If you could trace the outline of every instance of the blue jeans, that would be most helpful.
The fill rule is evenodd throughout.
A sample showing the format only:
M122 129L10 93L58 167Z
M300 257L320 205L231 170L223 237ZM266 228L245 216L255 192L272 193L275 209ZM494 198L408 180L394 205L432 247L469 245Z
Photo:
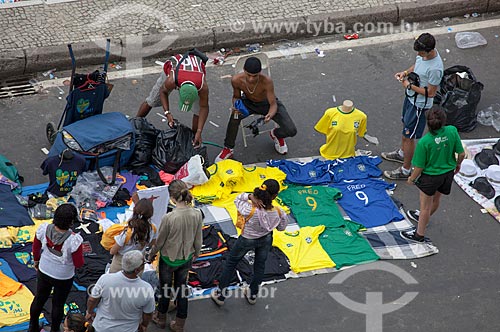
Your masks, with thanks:
M177 312L176 317L183 319L187 319L188 305L188 297L187 276L192 264L191 260L180 266L176 267L168 266L161 257L159 260L159 274L160 284L162 288L161 290L161 294L158 301L158 311L161 313L167 313L170 299L173 298L176 300L177 308ZM173 280L173 290L172 287L172 278Z
M257 295L258 293L260 284L264 276L266 259L272 246L273 239L272 232L258 239L248 239L241 236L238 238L230 252L219 281L219 287L223 295L225 294L225 290L228 286L234 275L236 267L240 260L245 256L248 251L253 250L255 251L254 269L254 274L250 286L250 291L251 295Z

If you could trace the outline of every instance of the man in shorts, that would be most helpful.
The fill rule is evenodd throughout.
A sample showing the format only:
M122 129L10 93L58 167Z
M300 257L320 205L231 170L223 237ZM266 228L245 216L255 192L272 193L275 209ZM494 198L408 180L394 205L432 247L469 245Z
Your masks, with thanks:
M411 162L415 148L415 140L421 138L424 132L426 123L425 114L428 109L433 105L433 99L439 87L443 74L443 62L438 52L435 48L436 42L433 36L428 33L423 33L414 41L414 50L417 52L416 63L406 70L395 74L395 78L400 81L405 91L406 96L403 104L402 117L403 126L401 148L391 152L382 152L381 155L384 159L397 162L404 164L393 171L385 171L384 176L393 180L405 180L409 177L411 170ZM418 77L418 82L414 77Z
M266 123L272 120L280 126L274 129L270 132L270 136L274 143L275 150L282 155L286 154L289 151L285 141L285 137L292 137L296 135L297 130L284 105L276 97L274 91L274 85L271 78L261 73L262 69L262 65L260 61L257 57L249 57L245 62L243 72L233 76L231 82L233 89L232 106L232 111L227 127L223 150L219 154L215 159L216 162L233 157L235 142L240 122L244 116L240 109L235 108L235 104L238 100L249 114L258 114L264 116L264 122Z
M142 103L136 117L145 117L153 107L157 107L162 106L170 127L174 128L174 118L170 110L169 101L170 92L176 89L179 90L179 109L183 112L188 112L194 107L192 125L192 130L195 134L193 142L193 146L198 146L202 143L202 139L201 135L209 113L208 100L209 91L205 76L206 76L205 64L208 59L205 55L195 49L183 55L177 54L169 58L165 63L161 74L146 100Z

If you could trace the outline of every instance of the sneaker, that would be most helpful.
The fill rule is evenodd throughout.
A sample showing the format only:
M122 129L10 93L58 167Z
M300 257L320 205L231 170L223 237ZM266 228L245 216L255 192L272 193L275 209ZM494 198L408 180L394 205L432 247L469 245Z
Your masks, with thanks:
M395 150L397 151L387 152L382 152L381 154L382 158L387 159L385 160L393 161L397 162L404 163L404 158L400 156L399 151L400 150Z
M234 149L224 147L222 151L219 153L215 159L215 161L216 163L220 161L228 159L233 157Z
M384 176L390 179L395 180L407 180L410 174L405 175L402 170L402 167L400 167L392 171L384 171Z
M210 295L212 300L215 301L213 302L219 306L223 306L225 300L220 291L221 290L216 289L212 291Z
M252 305L255 305L257 301L257 297L256 295L252 295L250 294L250 290L249 288L245 288L244 293L244 295L248 303Z
M416 230L413 230L409 231L401 231L400 234L402 237L408 240L416 242L423 243L425 240L426 239L422 236L421 238L418 234L417 236Z
M419 215L420 211L418 210L408 210L407 213L406 213L409 219L417 223L419 222Z
M288 150L285 140L282 138L278 138L274 135L274 131L276 129L273 129L272 131L271 129L270 135L271 139L273 139L275 147L275 149L278 153L283 155L286 154L287 154Z

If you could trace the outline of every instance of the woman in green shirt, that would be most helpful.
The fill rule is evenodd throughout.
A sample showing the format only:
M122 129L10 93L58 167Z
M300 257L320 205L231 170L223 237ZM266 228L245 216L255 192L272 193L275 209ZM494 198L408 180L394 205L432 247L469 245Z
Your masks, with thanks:
M429 222L430 216L435 213L439 206L441 195L449 195L451 191L451 187L454 175L459 172L461 164L465 156L464 150L457 130L453 125L445 126L446 122L446 115L444 111L436 108L428 111L427 118L427 124L429 132L418 142L412 161L414 169L408 179L408 184L417 186L420 191L420 211L416 210L412 210L408 211L408 216L419 224L416 230L400 232L403 238L419 242L424 242L424 236L426 227Z

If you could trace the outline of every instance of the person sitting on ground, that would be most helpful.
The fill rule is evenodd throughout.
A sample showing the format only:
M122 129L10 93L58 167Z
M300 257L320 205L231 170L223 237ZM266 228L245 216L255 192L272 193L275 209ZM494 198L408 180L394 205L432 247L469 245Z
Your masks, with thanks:
M244 71L233 76L231 82L233 89L232 106L232 110L227 127L223 150L219 154L214 161L216 162L233 157L235 143L240 123L244 116L234 107L237 100L240 100L250 113L263 115L266 123L272 120L280 126L273 129L270 133L271 138L274 142L275 149L278 153L284 155L289 151L284 138L296 136L297 130L295 125L282 102L276 98L274 91L274 85L271 78L262 74L262 65L260 60L256 57L250 57L245 62L244 67Z
M122 270L121 263L123 255L128 251L135 250L145 251L146 247L150 247L155 243L157 234L155 226L151 224L151 218L153 215L154 211L152 202L148 199L139 199L134 207L132 218L128 221L128 225L123 232L116 236L115 237L115 243L110 250L110 252L113 257L109 272L114 273ZM132 235L129 234L130 230L128 228L132 229ZM126 240L130 236L129 241Z
M122 265L123 269L121 272L104 274L98 280L94 287L90 290L90 294L87 303L86 319L91 322L96 332L145 332L151 320L155 306L154 289L147 283L138 276L143 272L145 263L143 253L138 250L133 250L124 254L122 260Z
M245 289L245 297L250 304L256 303L260 285L264 276L266 262L268 254L271 249L273 240L273 231L275 228L280 231L284 231L287 225L288 221L287 215L281 208L273 206L272 201L277 197L280 187L279 183L273 179L268 179L259 187L254 189L253 194L242 193L235 200L235 204L240 214L247 220L241 233L230 252L219 281L218 289L214 290L211 294L211 298L217 305L222 306L227 295L226 289L233 278L237 264L250 250L254 250L255 254L255 258L253 266L254 270L254 275L250 284L249 290Z
M75 313L71 313L69 314L68 314L64 322L64 332L93 332L95 331L91 324L85 320L85 318L83 315Z
M191 111L194 104L195 108L192 121L192 130L195 134L193 145L198 147L202 142L202 132L209 113L209 105L208 101L209 91L206 76L205 64L208 59L204 54L196 50L192 50L184 55L180 54L173 55L165 63L161 74L146 100L142 103L136 116L145 118L152 108L162 106L169 125L173 129L175 125L174 118L170 110L169 97L171 91L179 89L179 107L180 111L185 112Z
M418 143L412 161L414 166L414 170L408 178L407 183L411 185L416 185L420 191L420 210L409 210L408 215L411 219L418 222L417 231L405 231L401 232L402 237L411 240L419 242L424 242L424 234L430 218L437 210L439 206L441 195L449 195L451 191L454 175L460 171L461 164L464 159L465 154L458 131L455 127L450 125L446 126L446 114L444 110L436 108L430 110L427 116L427 124L429 131Z

